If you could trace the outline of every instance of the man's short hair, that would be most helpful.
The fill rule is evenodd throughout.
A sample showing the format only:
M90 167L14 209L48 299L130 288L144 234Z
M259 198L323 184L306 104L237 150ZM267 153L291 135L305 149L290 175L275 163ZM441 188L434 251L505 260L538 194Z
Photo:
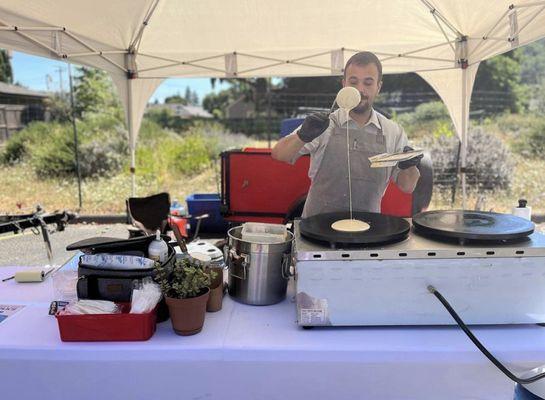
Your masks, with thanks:
M349 65L353 64L363 66L371 64L375 64L377 68L378 72L378 81L380 82L382 79L382 65L379 59L374 53L366 51L362 51L364 52L359 52L351 56L348 60L345 66L344 71L344 77L346 80L346 72Z

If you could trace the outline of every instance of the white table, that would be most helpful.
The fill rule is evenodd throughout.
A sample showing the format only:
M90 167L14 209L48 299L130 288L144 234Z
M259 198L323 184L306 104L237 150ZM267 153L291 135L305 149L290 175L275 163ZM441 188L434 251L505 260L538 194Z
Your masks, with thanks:
M52 294L51 278L40 284L18 284L12 280L0 284L0 303L27 304L24 310L0 323L0 399L223 399L429 399L512 399L513 385L477 350L456 327L352 328L325 328L306 330L298 328L295 323L295 308L290 295L283 303L266 307L256 307L239 304L226 297L222 312L207 314L203 331L196 336L182 337L174 334L169 321L159 324L156 334L146 342L65 343L60 341L55 318L46 314ZM536 326L475 327L476 334L501 360L524 369L545 364L545 328ZM15 268L0 268L0 280L13 273Z

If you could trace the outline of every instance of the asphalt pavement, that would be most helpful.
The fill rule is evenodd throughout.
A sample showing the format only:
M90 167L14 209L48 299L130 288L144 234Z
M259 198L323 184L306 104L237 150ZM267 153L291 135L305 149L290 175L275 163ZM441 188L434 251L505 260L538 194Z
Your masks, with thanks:
M9 233L0 235L0 267L7 266L41 266L49 264L54 265L61 265L72 256L74 252L66 251L66 246L83 239L100 236L123 238L128 238L128 229L129 225L123 224L113 224L109 225L99 224L68 224L64 231L58 232L54 231L49 235L52 247L53 257L51 264L48 260L46 249L41 233L35 234L29 229L20 234Z

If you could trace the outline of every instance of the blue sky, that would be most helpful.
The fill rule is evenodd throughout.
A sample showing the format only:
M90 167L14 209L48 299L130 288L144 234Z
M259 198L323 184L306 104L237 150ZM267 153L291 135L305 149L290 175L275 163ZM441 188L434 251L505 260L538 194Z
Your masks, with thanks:
M18 52L12 52L12 64L14 81L30 89L39 90L47 90L58 91L60 87L60 78L58 69L62 68L64 90L68 90L68 84L67 65L66 63L40 57L33 56ZM165 97L179 93L183 96L187 86L193 91L196 91L201 101L206 94L226 88L229 85L217 83L214 91L208 78L200 79L195 78L193 79L167 79L160 85L152 97L150 101L159 100L161 103Z

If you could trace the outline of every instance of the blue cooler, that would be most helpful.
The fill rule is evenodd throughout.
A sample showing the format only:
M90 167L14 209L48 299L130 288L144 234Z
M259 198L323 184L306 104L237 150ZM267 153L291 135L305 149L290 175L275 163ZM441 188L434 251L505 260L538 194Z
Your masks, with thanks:
M205 214L209 214L209 217L201 220L200 232L225 233L229 226L228 222L224 220L220 213L221 200L219 194L216 193L212 194L192 194L186 197L186 201L189 215L192 215L189 221L191 233L196 229L197 223L195 217Z
M290 118L288 119L281 120L280 137L283 137L289 134L303 123L304 119L305 118Z

